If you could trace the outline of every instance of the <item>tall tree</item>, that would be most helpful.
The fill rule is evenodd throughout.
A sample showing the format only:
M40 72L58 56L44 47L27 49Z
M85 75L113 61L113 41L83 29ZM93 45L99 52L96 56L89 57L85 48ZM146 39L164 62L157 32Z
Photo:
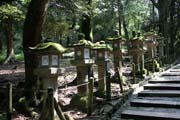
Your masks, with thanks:
M0 6L0 21L2 25L3 23L3 28L4 34L6 38L7 44L7 51L6 60L4 62L5 64L9 62L11 60L15 58L14 53L14 41L13 43L14 35L13 30L14 22L17 21L22 21L24 17L23 18L23 14L22 11L18 8L16 3L12 2L7 3L6 1L4 4Z
M14 48L13 45L14 47L13 38L14 38L13 35L13 28L12 24L13 26L13 21L12 16L10 16L6 19L5 19L4 23L5 33L7 41L7 54L6 59L4 63L5 64L9 62L10 60L15 58L14 52Z
M93 38L92 31L93 33L92 28L92 0L87 0L86 3L87 3L86 6L88 11L86 12L88 13L84 13L82 14L82 18L81 23L82 21L81 26L81 32L84 33L86 41L87 40L93 41Z
M118 23L119 29L119 35L122 35L121 32L122 18L123 14L122 16L123 13L122 12L123 8L121 0L117 0L118 6L118 21L119 25Z
M49 0L31 0L26 17L24 24L23 33L23 48L25 60L25 69L26 89L32 90L33 91L33 86L34 86L36 82L36 78L33 73L34 70L37 66L37 56L29 51L29 47L35 46L37 43L41 42L41 36L42 28L45 17L47 11ZM33 92L32 91L31 93L27 95L27 97L31 97Z

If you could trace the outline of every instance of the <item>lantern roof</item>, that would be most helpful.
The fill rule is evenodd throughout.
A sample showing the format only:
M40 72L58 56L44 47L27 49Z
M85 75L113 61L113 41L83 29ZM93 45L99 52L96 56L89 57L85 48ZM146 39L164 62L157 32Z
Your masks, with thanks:
M122 36L115 36L111 38L107 38L106 40L111 42L116 41L120 41L121 40L125 41L125 37L124 39Z
M144 37L142 36L136 37L138 36L134 37L130 40L139 40L143 41L144 39Z
M51 48L51 47L55 49L61 53L63 53L67 51L68 50L61 45L61 44L53 42L47 42L43 43L40 43L33 47L30 47L28 48L34 51L44 51L46 49Z
M144 33L144 35L145 37L150 36L158 37L157 33L155 31L152 31Z
M107 43L106 45L105 41L98 41L100 42L96 42L94 45L93 49L106 49L110 51L114 50L111 48L113 47L110 47Z
M72 45L72 47L81 46L90 47L88 48L93 48L94 47L94 43L93 43L90 41L83 39L81 40L77 43Z

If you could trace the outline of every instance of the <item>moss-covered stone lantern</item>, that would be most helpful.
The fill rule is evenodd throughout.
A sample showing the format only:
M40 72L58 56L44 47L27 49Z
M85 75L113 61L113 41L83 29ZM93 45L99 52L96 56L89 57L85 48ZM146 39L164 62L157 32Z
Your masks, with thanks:
M74 107L84 111L87 110L88 94L88 84L85 83L88 83L88 79L89 79L91 74L90 70L93 64L94 64L94 60L92 58L91 50L93 46L93 43L83 38L83 39L78 42L80 43L74 44L70 47L74 48L75 55L73 60L71 62L72 65L76 66L77 73L76 82L77 80L77 85L80 85L77 87L78 93L72 99L70 103L72 107Z
M157 47L156 49L157 45L156 37L157 39L157 34L156 34L153 32L148 32L144 34L145 39L146 41L145 42L147 47L147 51L149 55L150 59L155 57L156 55L156 53L157 49L156 51Z
M71 61L72 64L76 66L77 70L77 84L82 84L88 82L89 71L89 67L93 64L94 64L94 60L91 57L91 48L93 47L93 43L89 41L85 40L80 40L79 43L72 45L72 46L74 49L75 55L75 59ZM82 86L78 87L78 94L83 96L87 95L88 92L87 85Z
M112 43L113 53L112 51L114 58L114 71L116 71L117 66L121 71L122 65L122 58L123 54L122 50L122 46L125 41L125 39L120 36L118 37L112 38L108 38L107 41L111 43Z
M155 71L159 71L160 67L156 59L155 60L156 53L157 55L157 50L158 42L156 40L157 36L158 37L156 33L154 31L148 32L144 34L144 36L146 39L145 40L147 41L145 41L147 48L149 62L150 66L153 66L148 69L152 70L154 72Z
M101 97L101 94L103 97L106 90L106 80L107 74L106 74L108 69L110 69L108 64L110 51L112 51L112 49L109 45L105 44L105 42L103 41L102 41L95 43L93 50L94 49L96 52L97 56L96 54L97 59L96 57L96 63L98 67L98 81L99 79L98 84L98 93Z
M144 64L144 51L145 53L144 46L144 38L139 34L138 36L131 39L130 44L130 48L129 53L132 55L133 59L134 64L135 62L135 66L136 74L137 74L141 76L145 73Z
M38 69L37 67L34 71L34 74L41 78L42 78L44 89L47 89L49 87L53 87L56 92L57 89L57 78L63 71L63 69L58 67L60 66L60 59L62 59L62 53L66 52L68 50L61 45L57 43L51 42L46 42L44 43L40 43L33 47L30 47L30 48L38 57Z
M161 35L157 37L158 45L158 54L160 58L161 64L162 66L164 64L165 54L164 53L164 49L165 45L164 40L165 38L161 36L163 35Z
M54 91L53 92L54 97L58 102L58 79L59 75L60 75L65 71L61 68L59 68L60 63L60 59L62 59L62 54L68 50L61 45L57 43L51 42L46 42L44 43L40 43L33 47L30 47L30 50L35 53L38 57L38 61L39 67L34 70L34 74L38 76L39 79L43 86L43 90L46 91L47 91L48 88L53 88ZM48 93L44 92L44 98L46 98L47 94ZM43 105L44 107L45 105L45 101Z

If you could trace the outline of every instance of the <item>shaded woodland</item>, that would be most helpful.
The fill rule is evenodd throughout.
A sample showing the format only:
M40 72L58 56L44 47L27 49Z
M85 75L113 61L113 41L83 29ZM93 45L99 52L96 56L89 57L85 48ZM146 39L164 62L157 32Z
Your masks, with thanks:
M85 42L80 40L86 40L93 43L99 43L103 45L102 40L110 40L116 37L120 37L120 39L125 40L122 47L126 53L125 57L118 59L122 60L122 65L117 62L118 67L130 67L134 70L135 69L132 65L134 59L129 58L131 55L129 49L132 47L131 40L136 38L145 40L145 34L151 31L155 33L161 41L156 41L163 44L162 55L158 51L152 58L153 62L149 65L152 67L151 73L155 72L155 68L153 66L155 58L162 68L167 64L170 64L179 58L180 46L180 0L0 0L0 60L1 66L0 70L10 70L9 75L16 73L19 69L23 69L19 79L23 79L17 82L17 88L24 88L22 94L15 99L19 100L14 100L17 104L14 106L23 107L18 102L23 100L27 103L23 104L24 110L17 110L18 112L32 117L32 110L28 109L34 106L34 102L36 98L43 95L37 95L37 89L39 89L39 83L37 82L38 76L34 74L33 70L39 67L38 55L32 52L29 48L37 45L38 44L49 42L54 42L60 44L69 50L69 54L64 55L65 60L62 62L61 67L70 69L68 75L72 73L71 79L74 78L76 83L76 75L74 75L75 68L71 69L71 60L74 59L75 50L71 49L74 44ZM87 69L90 77L94 77L92 69L94 68L90 65ZM121 70L117 69L114 73L119 73L115 79L121 79L122 75ZM6 81L6 83L12 80L6 80L7 75L2 75L2 81ZM43 104L41 104L34 110L39 112ZM2 107L0 110L0 118L5 112ZM99 46L96 44L92 47L99 50ZM130 73L131 79L133 79L135 73ZM123 90L121 82L117 84L121 84L119 89ZM126 82L124 86L128 86L130 82ZM64 87L66 84L62 84L58 86ZM110 45L114 50L114 45ZM82 74L77 72L77 76ZM110 67L116 69L113 65ZM116 58L111 57L114 61ZM146 62L144 67L147 68ZM83 73L83 69L79 71ZM0 97L1 100L4 96ZM24 67L18 67L22 65ZM134 83L131 80L130 83ZM146 46L142 46L142 48ZM72 79L71 81L73 85Z

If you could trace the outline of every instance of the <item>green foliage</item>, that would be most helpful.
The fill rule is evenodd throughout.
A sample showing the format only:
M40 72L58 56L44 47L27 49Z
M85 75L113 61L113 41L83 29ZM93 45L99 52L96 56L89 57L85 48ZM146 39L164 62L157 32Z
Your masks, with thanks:
M111 48L113 47L110 47L107 43L106 45L105 41L101 41L96 43L95 43L93 48L96 49L106 49L110 51L114 50Z
M22 53L17 54L15 56L16 60L20 61L24 61L24 54Z
M5 5L0 6L0 16L1 20L5 19L9 19L7 18L11 17L16 20L18 21L25 18L25 17L22 11L14 5L7 4L3 4Z
M5 54L1 54L0 57L0 62L4 61L6 57L6 55Z
M126 21L128 24L129 31L137 30L139 29L138 26L141 28L146 25L148 25L150 21L149 22L150 18L150 11L149 2L146 0L129 0L125 2L124 1L124 5L125 17Z
M7 119L6 115L0 114L0 120L7 120Z

